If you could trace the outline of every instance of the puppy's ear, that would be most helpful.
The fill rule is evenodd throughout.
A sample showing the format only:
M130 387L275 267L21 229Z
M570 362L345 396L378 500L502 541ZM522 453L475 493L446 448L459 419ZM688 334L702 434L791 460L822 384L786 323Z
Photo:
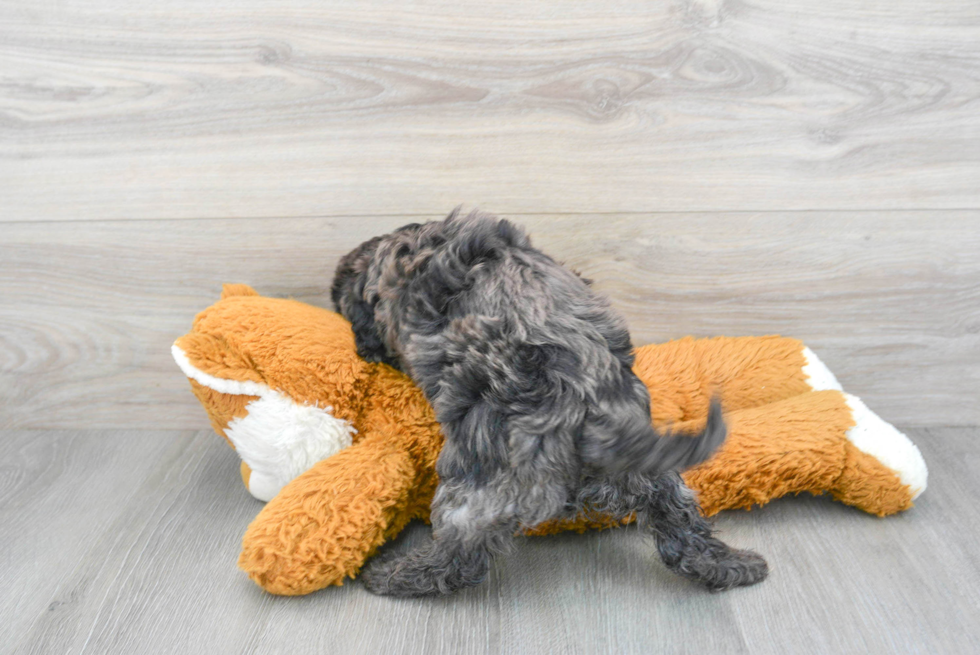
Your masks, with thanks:
M364 301L364 293L368 269L377 250L384 237L377 236L361 244L356 248L341 258L335 271L334 278L331 289L331 297L337 312L344 312L343 302L357 300Z
M344 315L351 323L359 356L368 361L389 363L385 347L379 336L373 312L373 308L363 301L349 304L345 308Z
M365 291L367 280L367 273L372 257L382 238L377 237L362 244L358 248L342 258L337 269L331 290L331 296L336 309L340 313L350 322L355 339L358 354L367 361L392 363L386 355L386 350L378 332L374 316L374 304L367 299Z

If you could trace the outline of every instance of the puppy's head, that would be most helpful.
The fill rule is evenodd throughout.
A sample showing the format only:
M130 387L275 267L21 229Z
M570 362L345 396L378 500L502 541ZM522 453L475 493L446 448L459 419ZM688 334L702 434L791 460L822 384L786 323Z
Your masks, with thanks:
M384 263L378 260L395 259L412 250L415 245L413 240L423 226L414 222L401 227L389 234L375 237L361 244L342 258L338 263L331 290L331 295L336 311L346 314L354 304L370 300L364 295L372 265L382 268Z

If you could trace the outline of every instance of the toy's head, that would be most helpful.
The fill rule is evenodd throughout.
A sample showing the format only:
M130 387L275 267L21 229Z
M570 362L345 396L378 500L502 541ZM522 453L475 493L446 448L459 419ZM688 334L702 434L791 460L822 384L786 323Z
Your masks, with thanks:
M295 301L262 297L246 285L225 285L220 301L195 317L193 331L175 341L172 350L175 360L190 380L194 392L205 408L216 431L227 439L242 458L242 475L248 490L257 498L270 501L284 485L317 462L352 444L357 438L355 427L360 413L372 366L357 356L353 334L347 321L335 313Z

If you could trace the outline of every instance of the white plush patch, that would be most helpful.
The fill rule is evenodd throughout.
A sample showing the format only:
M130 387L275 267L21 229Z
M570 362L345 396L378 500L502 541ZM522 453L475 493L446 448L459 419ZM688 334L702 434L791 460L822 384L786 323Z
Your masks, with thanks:
M860 450L874 457L883 464L897 473L902 483L910 487L913 499L919 496L927 487L927 467L918 449L910 439L869 409L858 397L843 392L846 401L851 411L855 424L845 435ZM807 382L814 391L827 390L844 391L834 375L809 347L804 347L803 353L805 361L803 371L807 378Z
M251 381L240 381L217 378L198 369L192 365L183 350L176 343L172 345L172 356L185 375L202 385L219 392L234 395L249 395L260 396L269 389L268 385Z
M926 465L918 449L909 438L869 409L858 397L844 393L846 403L850 407L855 424L845 435L860 450L874 457L883 464L897 473L903 483L910 487L913 499L917 497L926 489L928 472Z
M336 418L330 413L330 409L300 404L270 388L260 398L248 403L248 415L231 420L225 431L241 457L252 471L249 481L249 491L260 500L271 500L282 487L320 461L351 445L354 428L347 422Z
M217 378L198 369L192 365L184 352L175 344L172 348L173 357L185 375L202 385L226 394L259 396L246 406L248 415L231 420L225 431L239 455L251 470L249 490L256 498L266 501L271 500L283 486L322 460L351 445L353 435L356 431L351 424L332 415L332 408L300 404L265 384L248 381L244 382Z
M803 353L805 361L805 364L802 369L807 378L807 382L813 391L828 390L834 390L843 391L842 387L834 375L820 359L808 347L804 347Z

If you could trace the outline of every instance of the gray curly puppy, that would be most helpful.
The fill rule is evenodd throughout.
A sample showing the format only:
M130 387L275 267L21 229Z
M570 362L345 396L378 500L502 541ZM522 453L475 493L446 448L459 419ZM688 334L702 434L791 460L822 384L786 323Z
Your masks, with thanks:
M410 225L364 243L340 261L331 292L336 308L352 323L359 354L367 360L385 362L409 374L433 405L446 439L436 467L440 480L432 505L433 539L429 544L402 557L374 558L360 575L367 588L374 593L408 596L443 594L480 583L487 575L492 557L506 550L517 530L585 511L597 511L620 517L635 513L642 529L652 534L667 567L714 590L755 583L767 576L767 563L754 552L733 549L713 537L694 496L676 472L705 460L723 442L726 432L719 406L713 404L704 433L692 438L659 434L652 428L647 387L632 373L632 345L624 320L581 278L533 247L522 230L505 220L477 213L462 217L456 209L445 221Z

